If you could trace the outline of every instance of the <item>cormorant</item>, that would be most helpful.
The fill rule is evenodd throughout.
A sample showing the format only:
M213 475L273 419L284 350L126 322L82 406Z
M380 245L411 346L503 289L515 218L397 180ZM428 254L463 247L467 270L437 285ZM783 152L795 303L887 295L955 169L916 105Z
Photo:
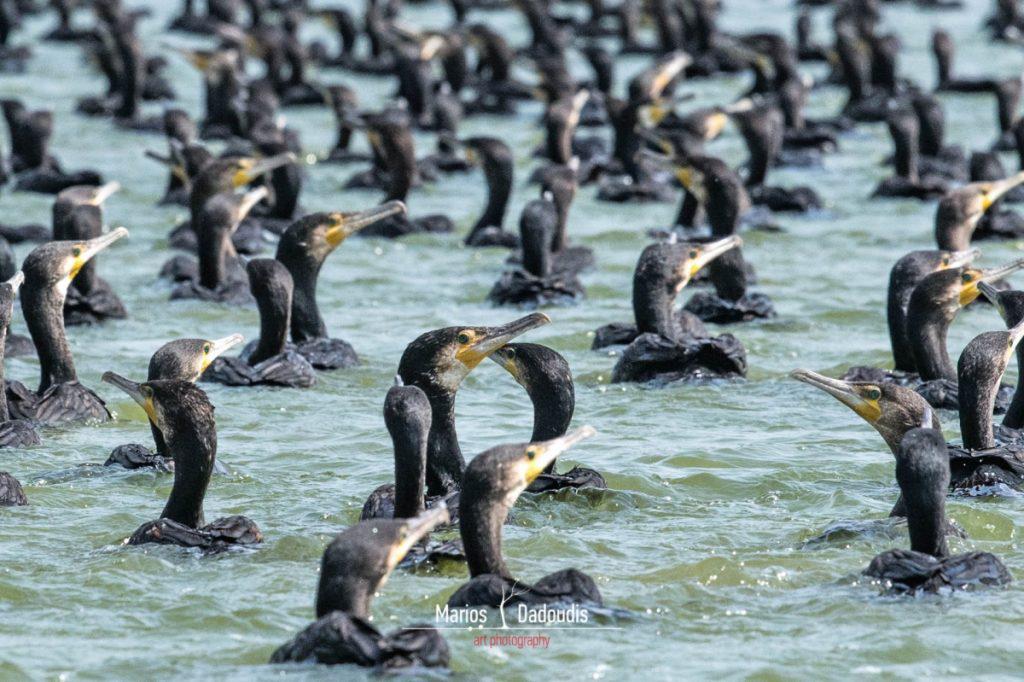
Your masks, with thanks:
M887 118L888 127L894 143L894 155L893 160L895 175L883 180L875 189L872 196L881 197L911 198L929 200L943 196L949 189L947 180L941 176L922 174L919 163L920 159L919 139L920 135L920 124L916 113L908 108L900 108L890 113Z
M152 355L149 362L147 381L168 380L196 382L218 357L244 340L238 333L226 337L213 340L189 338L177 339L164 344ZM127 469L147 468L151 467L164 471L173 470L174 463L168 451L163 434L154 422L150 422L155 448L151 449L139 443L121 445L114 448L103 466L117 465ZM221 465L217 462L215 468Z
M996 307L1008 328L1012 328L1024 321L1024 292L1016 290L1000 291L986 283L981 283L978 290ZM1023 435L1019 432L1024 426L1024 381L1018 380L1017 386L1000 426L995 427L995 439L1004 441L1016 439ZM1024 367L1024 346L1017 345L1018 367ZM1003 436L1006 431L1010 432L1010 438Z
M16 176L15 190L55 194L66 188L78 185L103 185L102 176L94 170L64 171L56 158L49 153L49 146L53 131L53 113L49 111L28 111L20 101L7 99L0 102L9 130L12 149L11 167Z
M496 350L489 358L502 367L526 390L534 409L533 431L529 441L537 443L566 435L575 407L575 395L573 378L567 360L556 351L540 344L524 343L513 343ZM555 460L526 488L529 493L552 492L568 488L608 488L604 478L594 469L578 466L561 475L555 471Z
M428 443L426 484L428 496L445 495L457 490L462 480L465 465L455 428L454 409L456 393L463 379L490 354L526 332L549 323L550 319L546 314L536 312L506 324L494 327L449 327L432 330L420 335L407 346L399 362L398 375L405 385L418 387L427 395L431 405L431 425Z
M174 482L167 502L159 518L141 525L127 540L127 544L136 545L150 543L173 544L209 552L223 551L235 545L262 543L263 536L257 525L247 517L238 515L218 519L208 525L204 522L203 503L216 458L217 442L214 408L204 391L189 381L163 380L136 383L112 372L105 372L103 380L121 389L140 405L165 438L168 452L174 461Z
M306 388L316 384L316 371L306 358L286 343L291 319L294 284L288 269L277 259L252 259L246 266L249 284L260 313L260 332L256 346L250 352L238 357L219 357L203 375L203 380L235 386L269 385Z
M60 241L84 241L101 236L103 232L102 203L121 187L119 183L111 182L99 187L79 186L66 189L58 194L52 210L53 228L53 239ZM63 311L65 325L95 324L110 319L123 319L127 317L127 310L108 282L96 274L96 260L92 259L83 265L69 287Z
M244 266L234 247L231 238L253 207L268 195L267 186L260 186L242 195L238 195L228 192L217 194L206 201L198 213L195 228L198 233L197 253L198 257L197 272L193 278L188 278L191 261L178 257L164 265L164 270L182 281L172 290L171 300L196 299L233 304L245 304L252 301Z
M536 307L571 304L585 296L585 290L574 272L555 270L553 266L554 255L551 251L551 243L557 228L559 219L557 209L552 202L544 199L530 201L524 208L520 218L520 243L522 247L522 266L505 271L488 294L488 300L496 305L506 305L522 307Z
M906 594L947 592L977 586L1001 586L1013 581L1002 561L990 553L978 552L950 556L946 538L945 496L950 482L950 467L941 431L933 428L917 428L910 431L902 438L896 453L896 476L906 508L911 550L893 549L876 556L864 571L864 575L881 582L887 592Z
M450 608L481 606L497 608L519 605L578 604L602 605L602 597L594 580L577 569L564 569L548 575L531 585L513 577L502 556L502 527L512 506L521 493L560 455L576 443L594 434L594 429L586 425L558 438L536 443L497 446L477 455L466 468L460 499L460 531L466 554L471 579L456 590L447 601Z
M936 63L937 81L936 90L942 92L977 93L994 91L997 86L997 82L990 78L964 78L955 76L953 66L955 51L955 45L953 39L947 31L937 28L932 35L932 50Z
M483 213L477 220L465 239L466 246L491 246L514 247L517 243L516 235L503 231L503 225L508 204L512 191L514 176L514 161L511 149L499 138L482 136L464 139L459 141L465 149L467 157L482 167L487 186L487 202Z
M979 223L987 211L1005 194L1024 183L1024 171L999 181L971 183L951 190L940 199L936 211L934 227L935 240L939 249L950 251L963 251L969 249ZM991 233L983 236L991 237L996 236Z
M67 291L72 281L87 261L101 251L128 234L127 228L120 227L105 235L81 242L69 241L55 241L38 246L26 257L22 269L26 277L21 296L22 310L40 361L41 380L37 391L32 391L19 382L7 381L7 392L11 416L48 425L87 420L105 421L111 417L104 402L91 390L79 383L64 326L62 311Z
M291 316L291 338L298 353L304 357L317 369L334 369L351 367L358 363L358 357L350 344L339 339L330 338L316 301L316 289L319 272L326 258L349 236L405 212L405 205L399 201L391 201L373 208L354 213L316 213L305 216L291 225L281 237L275 257L289 270L294 282Z
M370 605L374 596L409 550L437 526L448 521L447 507L440 505L412 518L362 521L339 534L325 550L322 557L316 607L317 620L273 653L270 663L313 662L325 665L352 664L392 671L413 667L426 668L446 668L451 657L447 643L435 628L425 625L415 625L383 635L370 621Z

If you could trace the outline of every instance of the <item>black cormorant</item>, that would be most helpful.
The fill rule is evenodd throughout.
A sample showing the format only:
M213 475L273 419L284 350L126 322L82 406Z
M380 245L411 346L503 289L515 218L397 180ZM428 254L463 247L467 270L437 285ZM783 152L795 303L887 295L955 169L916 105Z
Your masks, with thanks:
M436 629L427 625L415 625L383 635L370 620L370 605L374 596L409 550L437 526L448 521L447 507L441 505L408 519L362 521L339 534L325 550L321 563L316 608L317 620L273 653L270 663L315 662L323 665L352 664L392 671L410 668L447 668L450 656L448 644Z
M142 525L126 540L127 544L136 545L151 543L171 544L213 552L222 551L234 545L248 545L262 542L263 536L257 525L247 517L238 515L218 519L208 525L204 522L203 503L216 459L217 441L214 408L204 391L191 382L178 380L157 380L138 384L112 372L105 372L103 380L121 389L140 405L165 438L168 452L174 463L174 482L167 502L159 518Z
M31 423L25 420L9 418L6 390L0 394L0 448L11 447L21 448L40 444L40 437ZM4 350L10 322L12 317L15 297L24 279L23 273L18 271L13 277L0 283L0 386L3 386L4 372ZM3 500L17 498L16 492L20 492L20 486L7 488L0 482L0 505L4 504ZM17 481L11 477L12 486L17 485ZM0 476L8 475L0 472Z

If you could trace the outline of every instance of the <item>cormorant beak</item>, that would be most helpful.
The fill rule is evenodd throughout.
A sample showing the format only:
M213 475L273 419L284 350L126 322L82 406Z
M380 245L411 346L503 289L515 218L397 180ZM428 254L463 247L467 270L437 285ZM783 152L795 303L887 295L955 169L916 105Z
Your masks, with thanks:
M170 155L162 155L152 150L145 150L144 155L148 158L168 167L171 173L180 180L183 184L188 185L190 181L184 165L180 162Z
M199 71L205 73L209 68L212 62L212 56L208 54L202 53L197 51L179 48L175 48L191 65Z
M656 128L674 109L674 103L670 101L667 102L662 99L656 99L647 104L642 106L640 110L641 130L645 129Z
M831 395L841 402L849 407L868 422L873 423L881 417L882 411L878 401L882 394L876 389L871 389L877 392L877 396L866 397L861 395L850 382L834 379L806 369L798 369L791 372L790 377L819 389Z
M137 403L141 406L153 424L158 425L156 409L153 401L151 389L143 384L134 382L114 372L108 371L102 375L102 381L117 387L123 391Z
M575 129L579 122L583 108L589 99L590 95L588 90L583 89L576 93L572 100L572 106L568 122L570 129Z
M331 248L335 248L347 238L362 229L394 215L406 213L406 205L401 201L390 201L370 209L354 213L331 213L331 222L326 232L325 238Z
M420 60L425 61L430 61L436 56L445 45L447 40L442 36L436 35L432 35L423 42L420 49L419 56Z
M664 64L660 67L652 80L650 89L648 95L653 99L659 98L665 89L684 69L692 63L692 59L687 53L680 51L675 54L671 59L666 60Z
M743 243L741 238L735 235L731 235L722 239L702 245L694 245L681 265L683 272L683 286L695 276L699 270L715 259L731 249L740 247Z
M496 327L485 328L481 331L469 330L460 335L459 342L460 344L455 353L455 359L471 370L492 353L526 332L547 324L551 321L547 314L536 312L504 325ZM464 344L462 336L467 337Z
M108 198L121 189L121 184L116 181L111 181L95 189L87 204L95 206L101 206Z
M19 270L9 279L4 282L12 288L12 293L16 295L24 281L25 277L23 272Z
M1022 183L1024 183L1024 171L1023 171L1002 180L984 183L981 183L982 195L981 201L983 210L987 210L1000 198L1005 194Z
M265 186L260 186L245 193L241 198L237 207L237 214L235 222L235 230L238 226L245 219L253 208L261 201L269 195L269 189Z
M537 443L533 443L528 446L525 453L525 478L527 486L531 483L560 455L567 451L575 444L596 434L596 430L589 426L584 426L557 438Z
M391 546L386 560L387 572L391 571L398 565L413 546L437 527L450 521L450 515L445 503L441 501L433 507L412 518L405 521L404 526L397 543Z
M968 265L981 255L981 251L974 247L973 249L950 252L946 260L940 269L945 269L962 267Z
M68 280L73 280L85 263L115 242L129 234L128 230L122 226L104 235L81 243L73 248L71 265Z
M1000 299L998 290L993 286L986 282L980 282L978 285L978 289L983 296L997 309L1001 316L1005 317L1004 307Z
M710 141L718 137L723 130L728 120L728 113L720 111L710 114L705 121L704 138L705 141Z
M1024 259L1019 259L995 268L980 270L967 270L961 282L961 289L959 295L959 305L963 307L974 301L980 293L979 286L983 281L988 283L1001 280L1013 273L1024 268ZM973 275L967 280L968 273Z
M232 335L211 341L205 344L203 348L203 353L200 365L200 374L206 370L215 359L231 348L243 342L245 338L239 334L232 334Z
M297 163L298 159L294 153L287 152L258 160L248 159L243 160L243 168L237 171L232 179L235 187L240 187L277 168L290 164Z

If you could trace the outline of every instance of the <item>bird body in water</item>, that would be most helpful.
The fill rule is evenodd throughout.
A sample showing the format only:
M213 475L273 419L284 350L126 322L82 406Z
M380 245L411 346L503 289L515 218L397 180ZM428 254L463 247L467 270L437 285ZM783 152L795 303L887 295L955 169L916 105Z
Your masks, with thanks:
M307 388L316 384L316 371L309 361L294 349L288 347L287 340L290 324L294 284L290 273L282 263L274 259L253 259L246 265L249 283L260 313L260 333L256 346L244 357L218 357L202 376L203 380L235 386L251 386L266 385Z
M71 187L59 193L53 206L53 239L66 241L83 241L101 236L103 231L102 203L121 187L119 183L111 182L99 187L83 186ZM123 304L108 282L96 274L97 259L93 258L84 264L69 287L63 310L65 325L93 324L109 319L123 319L127 317L127 312Z
M535 307L571 304L585 297L585 289L573 271L556 271L553 265L554 255L551 251L551 242L559 220L557 208L552 202L545 199L537 199L528 203L523 209L520 220L520 242L522 249L522 266L504 272L488 294L488 300L496 305L507 305L523 307Z
M33 425L29 421L9 418L6 392L0 392L0 448L13 447L22 448L40 444L41 440ZM0 385L2 385L4 376L4 350L17 292L24 280L24 276L19 270L12 278L0 283ZM17 499L20 487L12 476L7 485L0 482L0 505L4 504L3 499ZM10 476L0 472L0 476Z
M920 124L916 113L909 109L900 109L890 113L887 120L894 145L894 160L895 174L881 182L874 191L872 196L877 197L912 198L923 200L930 200L943 196L949 189L947 180L939 175L929 175L921 172L919 139L920 133Z
M40 363L41 380L37 391L31 391L21 383L8 381L6 389L11 416L47 425L84 421L107 421L111 416L104 403L93 391L79 383L67 338L63 318L64 301L70 284L86 262L101 251L129 233L126 228L120 227L105 235L85 241L56 241L38 246L27 256L23 264L25 279L21 292L22 308Z
M483 213L477 220L465 239L466 246L489 246L514 247L518 241L515 234L504 231L503 227L509 199L512 192L514 176L514 161L511 149L500 139L493 137L472 137L460 141L468 157L475 163L480 163L487 185L487 202Z
M533 431L529 441L536 442L546 441L566 435L575 409L575 394L573 378L568 362L560 353L543 345L528 343L511 343L495 351L489 358L502 367L526 390L534 409ZM604 489L608 486L601 474L590 468L576 466L564 473L558 473L555 469L556 462L552 461L527 488L527 493L554 492L565 489L591 488Z
M339 339L330 338L316 300L316 289L320 270L327 257L348 237L405 211L405 205L399 201L392 201L364 211L349 213L313 213L295 222L282 235L277 248L276 259L284 265L291 275L294 286L291 308L291 339L297 352L304 357L317 369L326 370L352 367L358 363L358 356L350 344Z
M445 496L458 490L465 467L455 427L454 408L457 391L465 377L488 356L520 335L550 322L550 318L541 312L531 314L503 325L491 327L447 327L426 332L415 339L407 346L400 360L397 374L405 385L419 387L426 395L431 405L431 424L428 439L426 485L428 497Z
M275 651L270 659L270 663L313 662L325 665L351 664L391 671L413 667L424 668L447 668L450 656L448 644L435 628L425 625L415 625L383 635L370 621L370 607L373 598L408 552L432 530L448 520L447 507L440 505L411 518L364 520L340 533L325 550L321 562L316 608L317 620Z
M212 340L193 338L177 339L164 344L150 357L147 381L168 380L196 382L220 355L243 341L243 337L237 333L224 338ZM131 443L115 447L103 466L120 466L127 469L152 468L162 471L173 471L174 464L162 433L152 420L150 425L155 445L153 449L139 443Z
M959 409L957 394L957 374L949 355L946 341L949 327L962 308L976 300L980 293L979 284L998 281L1024 267L1024 260L1018 260L999 267L983 270L967 265L953 268L947 267L928 274L914 287L908 302L905 322L907 346L913 358L916 375L873 368L853 368L844 375L844 379L879 383L897 382L911 385L935 407L955 410ZM999 402L1001 412L1011 396L1008 388Z
M49 111L28 111L20 101L7 99L0 102L9 130L12 149L12 161L11 166L16 178L15 190L49 194L56 194L69 187L81 185L103 185L103 178L98 172L91 170L65 171L58 160L50 154L49 147L53 131L53 113Z
M497 446L477 455L466 468L460 499L460 530L469 568L470 580L458 588L448 600L448 607L455 608L482 606L501 608L522 604L531 605L554 604L562 605L581 604L602 605L602 597L594 580L578 569L564 569L548 575L531 585L513 577L502 556L502 528L511 507L522 492L560 455L576 443L596 433L589 427L583 427L558 438L538 443Z
M906 594L950 592L983 586L1002 586L1011 582L1012 578L1005 566L998 558L988 552L975 552L950 556L946 538L945 499L950 480L949 461L941 431L927 425L907 432L901 440L896 453L896 476L906 508L911 546L910 550L896 549L885 552L874 558L862 574L881 583L887 592Z
M174 482L167 502L159 518L141 525L128 539L126 543L133 545L152 543L171 544L213 552L222 551L236 545L248 545L262 542L263 536L257 525L246 517L237 515L218 519L209 524L205 524L203 504L216 458L217 438L213 406L205 393L192 382L176 380L156 380L139 384L108 371L102 380L119 388L141 406L149 418L163 434L169 455L174 461Z
M635 324L614 324L601 327L596 331L592 349L598 349L617 344L627 344L611 374L614 383L630 381L667 383L678 380L744 376L747 368L746 352L741 343L730 333L711 338L700 320L690 313L674 310L674 300L678 293L702 267L741 243L740 237L732 236L705 244L666 242L649 245L638 260L633 279L633 305Z

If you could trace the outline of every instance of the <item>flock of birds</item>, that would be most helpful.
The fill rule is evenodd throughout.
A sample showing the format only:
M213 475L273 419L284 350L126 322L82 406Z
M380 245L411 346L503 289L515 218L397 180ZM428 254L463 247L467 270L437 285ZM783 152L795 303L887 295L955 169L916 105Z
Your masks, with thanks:
M450 0L454 22L445 30L422 30L403 20L401 0L369 0L362 13L279 0L187 0L167 30L206 36L208 50L142 44L135 24L146 12L129 10L118 0L0 0L0 69L23 71L33 49L16 43L22 16L52 11L58 24L42 38L79 46L107 81L105 93L76 102L77 113L166 138L167 151L146 153L168 171L163 204L186 206L190 217L167 236L177 254L159 272L174 283L172 297L259 308L260 336L228 357L243 337L172 340L155 352L143 383L108 371L102 378L140 404L151 422L153 443L115 447L105 465L173 472L174 482L164 510L129 536L127 544L166 543L212 552L263 542L259 525L243 515L205 521L202 501L218 465L214 407L197 382L309 388L321 372L343 370L360 362L352 344L331 336L317 305L317 277L328 256L352 235L394 239L417 232L452 233L450 217L417 214L413 189L444 174L482 172L488 197L464 244L509 250L508 266L487 296L495 305L531 308L577 304L585 295L579 274L596 265L593 251L570 240L571 208L579 186L594 185L602 202L680 201L676 219L640 253L632 281L633 322L614 322L595 330L593 348L620 348L611 381L652 385L741 378L747 373L747 350L734 334L713 335L706 325L736 325L776 315L770 297L751 288L757 273L745 257L741 229L765 229L778 213L816 211L823 205L813 188L770 185L772 167L819 164L857 124L885 122L893 138L892 173L874 195L937 200L934 247L905 254L891 269L887 312L894 367L853 367L840 379L800 368L792 377L836 397L877 430L894 455L901 494L891 514L906 519L911 547L881 553L864 572L890 592L920 593L1008 583L1012 577L997 557L983 552L951 556L945 538L964 532L944 515L949 491L981 496L1024 487L1024 388L1000 385L1013 353L1024 364L1024 295L1004 283L1024 259L984 270L975 266L975 240L1023 237L1024 172L1007 174L998 153L1016 150L1024 169L1024 118L1018 117L1022 79L963 78L953 70L954 41L941 29L932 38L938 85L934 93L899 75L900 41L882 29L879 0L807 0L792 40L775 32L732 34L718 28L718 0L589 1L586 17L541 0ZM607 485L599 472L583 466L559 473L556 458L595 431L587 426L570 430L575 404L572 373L563 355L548 347L517 340L551 319L534 311L500 327L454 326L424 332L407 345L384 401L385 424L394 446L394 482L371 492L358 523L337 535L322 555L315 622L273 653L272 662L311 661L394 668L448 666L449 648L438 630L420 625L383 635L369 620L372 596L396 568L446 561L465 561L471 579L452 593L448 606L603 605L596 582L578 569L559 570L531 584L512 575L502 556L502 527L519 495ZM2 100L11 152L1 154L0 179L14 191L54 194L52 226L0 224L0 354L38 356L41 375L36 389L9 379L0 395L0 445L31 448L51 428L112 419L103 399L79 382L65 328L125 318L120 297L97 272L95 256L129 234L125 227L104 231L103 204L120 186L90 169L67 170L50 150L54 115ZM465 462L455 428L454 398L463 379L488 358L522 384L535 408L531 443L495 446ZM359 211L304 214L299 207L305 172L299 135L280 115L281 107L329 107L336 118L337 141L322 163L362 165L347 186L380 190L380 204ZM459 136L463 116L514 116L524 101L543 101L536 198L524 205L515 232L505 228L514 172L513 151L499 136ZM942 91L994 96L1001 131L990 150L970 153L945 141ZM999 309L1008 329L977 335L953 365L946 346L947 331L962 308L987 302ZM310 81L309 67L374 76L397 84L395 99L379 111L364 108L353 88ZM162 74L173 50L202 73L205 106L197 120L172 104L176 86ZM736 101L698 106L679 87L682 82L750 71L750 90ZM1024 42L1024 15L1015 0L999 0L986 28L995 40ZM812 119L802 112L810 90L825 84L847 89L848 101L833 118ZM739 130L750 156L739 171L705 149L730 122ZM524 18L530 42L514 46L485 19L495 9L515 9ZM648 55L649 65L621 88L616 80L616 54ZM336 44L302 42L300 30L318 18L336 30ZM946 444L938 420L940 409L959 413L963 444ZM28 504L18 480L1 473L0 505ZM831 10L832 41L815 41L811 16ZM817 84L800 72L801 61L830 64L828 80ZM572 75L567 55L579 51L594 72L587 82ZM30 339L7 333L18 296ZM436 150L418 156L413 131L436 132ZM18 267L9 243L39 242ZM930 11L952 6L955 0L917 0ZM675 301L686 286L703 287L680 308ZM162 116L146 116L145 102L165 102ZM430 532L458 527L458 538L431 539ZM274 258L257 256L267 242L277 243ZM370 154L352 143L364 134Z

